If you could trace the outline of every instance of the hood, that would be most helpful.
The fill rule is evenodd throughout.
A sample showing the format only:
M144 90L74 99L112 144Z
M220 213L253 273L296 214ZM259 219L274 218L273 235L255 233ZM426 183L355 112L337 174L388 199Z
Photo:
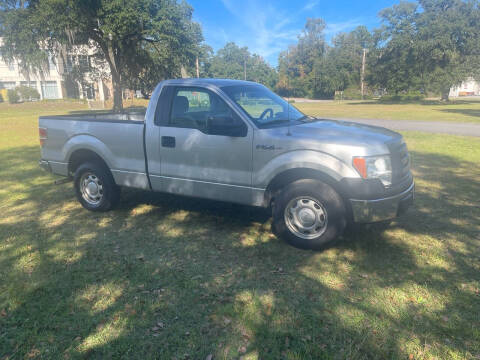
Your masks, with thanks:
M317 121L292 126L290 131L293 136L306 137L319 140L327 141L332 140L337 143L345 143L353 146L353 144L363 146L382 145L402 140L402 136L398 133L381 127L368 125L345 121L330 120L322 119L317 119Z
M268 129L262 131L263 135L259 134L259 143L263 143L272 144L279 147L283 151L308 150L319 151L336 157L350 164L352 156L369 156L389 154L391 145L402 142L402 136L395 132L381 127L365 125L346 121L324 120L320 120L301 124L292 125L289 130L285 127L280 127Z

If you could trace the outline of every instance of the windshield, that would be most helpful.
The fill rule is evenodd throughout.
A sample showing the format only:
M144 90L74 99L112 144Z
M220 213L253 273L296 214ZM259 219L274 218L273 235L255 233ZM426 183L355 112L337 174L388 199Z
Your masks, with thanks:
M297 122L307 117L294 107L282 98L266 88L262 86L254 85L240 85L236 86L230 86L222 87L222 89L235 103L241 107L244 111L255 123L259 128L263 128L275 126L286 126L289 122Z

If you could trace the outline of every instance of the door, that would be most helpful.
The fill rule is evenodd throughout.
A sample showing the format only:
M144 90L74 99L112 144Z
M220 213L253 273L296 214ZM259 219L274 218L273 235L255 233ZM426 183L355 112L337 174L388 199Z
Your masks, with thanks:
M171 103L169 114L165 115L160 127L160 164L161 186L163 191L171 193L243 203L251 203L252 139L252 131L234 110L217 94L205 88L175 86L171 91L170 99Z

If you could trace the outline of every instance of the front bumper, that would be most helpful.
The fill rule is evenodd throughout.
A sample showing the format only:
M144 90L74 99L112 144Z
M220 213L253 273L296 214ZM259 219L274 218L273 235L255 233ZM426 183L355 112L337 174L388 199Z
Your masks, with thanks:
M353 220L358 223L370 223L383 221L392 219L396 217L407 210L408 207L413 204L415 193L415 185L413 181L408 189L396 195L386 198L371 200L360 200L350 199L353 215Z

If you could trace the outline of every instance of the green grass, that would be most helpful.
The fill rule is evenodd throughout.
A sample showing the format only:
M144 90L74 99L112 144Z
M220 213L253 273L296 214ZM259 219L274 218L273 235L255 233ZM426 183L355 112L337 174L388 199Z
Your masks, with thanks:
M59 102L53 110L50 104L0 105L0 359L92 359L119 358L204 359L211 353L215 359L338 359L473 359L480 357L480 167L480 143L479 139L416 133L405 134L412 155L417 187L416 206L386 230L377 225L346 235L340 245L319 253L301 251L288 246L271 235L269 215L263 210L235 205L126 190L118 209L103 215L86 212L75 200L71 184L54 186L52 176L38 169L37 116L41 114L82 110L81 104Z
M329 118L351 118L374 119L399 120L432 121L480 123L480 101L472 101L458 100L447 104L433 101L427 101L415 103L393 104L383 104L376 101L337 101L313 103L295 103L294 105L302 111L310 115Z

